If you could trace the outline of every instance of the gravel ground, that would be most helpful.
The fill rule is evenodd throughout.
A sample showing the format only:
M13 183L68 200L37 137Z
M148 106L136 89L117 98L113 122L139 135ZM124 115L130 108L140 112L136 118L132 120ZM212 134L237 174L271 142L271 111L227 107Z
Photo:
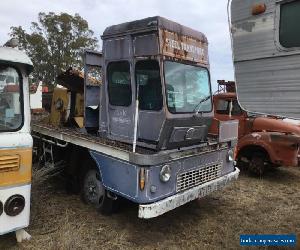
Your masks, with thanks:
M236 182L222 191L213 194L204 199L192 202L188 204L157 218L149 220L142 220L137 218L137 206L129 202L123 202L119 212L108 217L98 213L92 208L82 203L77 195L68 195L63 188L63 179L60 177L42 182L35 177L33 181L31 226L27 230L32 236L32 241L16 244L14 234L0 236L0 249L143 249L240 249L239 240L239 234L285 234L296 233L298 237L298 249L300 249L300 168L280 168L272 171L262 178L257 178L242 174Z

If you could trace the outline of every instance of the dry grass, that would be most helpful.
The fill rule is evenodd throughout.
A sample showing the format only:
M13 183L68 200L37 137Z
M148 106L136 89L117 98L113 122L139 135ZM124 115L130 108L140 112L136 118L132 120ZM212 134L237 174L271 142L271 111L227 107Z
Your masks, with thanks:
M15 243L13 234L0 237L0 249L142 249L239 249L239 234L275 233L280 234L297 233L300 241L300 168L281 168L273 171L261 179L253 178L242 174L238 181L223 191L214 194L204 199L186 205L157 218L149 220L141 220L137 218L137 206L131 203L125 203L119 212L110 217L100 215L92 208L82 204L78 196L66 194L63 187L63 180L57 176L43 183L33 181L32 210L31 224L27 231L33 236L32 241L19 244Z

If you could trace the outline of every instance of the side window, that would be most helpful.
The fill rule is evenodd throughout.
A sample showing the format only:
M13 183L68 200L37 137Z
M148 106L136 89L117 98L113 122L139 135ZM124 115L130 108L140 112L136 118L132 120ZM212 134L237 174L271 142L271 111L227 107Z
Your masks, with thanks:
M243 111L239 105L237 100L233 100L232 109L232 115L239 116L237 115L242 115Z
M229 115L229 105L230 101L226 100L219 100L217 105L216 112L218 114L224 114Z
M297 1L293 1L281 4L280 9L280 17L279 38L280 44L284 47L288 48L295 47L300 47L300 24L299 26L300 20L300 0L295 0Z
M139 95L139 108L142 110L154 110L156 111L161 110L163 102L162 93L162 89L160 76L159 63L154 60L147 60L145 61L140 61L136 63L135 71L136 77L136 81L138 89Z
M111 105L120 106L128 106L131 104L132 98L131 84L130 77L130 66L129 62L125 61L121 62L113 62L108 65L107 74L108 72L108 88L109 102Z

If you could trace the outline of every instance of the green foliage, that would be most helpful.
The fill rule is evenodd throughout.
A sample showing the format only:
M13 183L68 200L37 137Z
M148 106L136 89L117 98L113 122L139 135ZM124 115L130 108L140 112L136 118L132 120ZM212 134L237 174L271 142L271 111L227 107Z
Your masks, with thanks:
M89 29L87 20L84 20L78 13L74 16L64 13L56 14L50 11L48 14L41 12L38 16L38 22L31 22L31 33L27 33L21 26L15 27L11 27L11 37L17 38L19 41L19 48L25 50L32 60L34 65L33 79L37 80L40 79L47 84L53 84L57 75L63 70L65 70L70 67L82 68L83 64L82 59L82 54L84 49L96 49L97 47L98 41L93 31Z

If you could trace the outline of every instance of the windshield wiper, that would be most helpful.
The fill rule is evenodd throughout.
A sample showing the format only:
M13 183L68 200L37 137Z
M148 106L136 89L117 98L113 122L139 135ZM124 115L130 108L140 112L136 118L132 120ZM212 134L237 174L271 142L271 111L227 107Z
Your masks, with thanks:
M209 95L201 99L195 107L194 106L193 113L194 111L196 115L199 113L201 106L199 108L199 105L208 100L211 98L211 95Z

